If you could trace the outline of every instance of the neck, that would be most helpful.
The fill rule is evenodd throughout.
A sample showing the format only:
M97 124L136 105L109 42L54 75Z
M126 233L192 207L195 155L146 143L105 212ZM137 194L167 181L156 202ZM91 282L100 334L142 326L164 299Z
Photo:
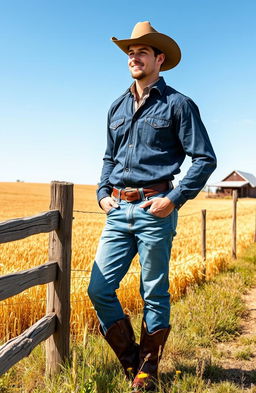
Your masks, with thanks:
M146 78L140 79L142 80L137 80L135 81L136 85L136 91L139 97L141 97L145 88L155 81L159 79L159 74L155 74Z

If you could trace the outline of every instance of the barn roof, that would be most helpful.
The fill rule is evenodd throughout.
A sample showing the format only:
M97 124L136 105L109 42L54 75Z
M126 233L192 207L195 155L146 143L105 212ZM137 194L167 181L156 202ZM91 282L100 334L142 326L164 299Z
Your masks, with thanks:
M250 182L246 181L222 181L220 182L215 184L214 186L219 187L231 188L235 187L233 188L238 188L242 187Z
M246 180L249 182L252 187L256 187L256 177L252 174L238 170L236 172Z
M231 185L228 186L227 183L232 183L235 188L236 187L240 187L248 183L252 186L250 187L256 187L256 178L253 174L238 170L234 170L220 182L218 186L221 187L225 186L229 187L233 186ZM244 178L245 182L241 181L225 181L225 179L229 177L233 172L235 172ZM235 185L235 183L239 183L241 185ZM223 183L223 185L219 185L222 183ZM241 184L242 183L244 184Z

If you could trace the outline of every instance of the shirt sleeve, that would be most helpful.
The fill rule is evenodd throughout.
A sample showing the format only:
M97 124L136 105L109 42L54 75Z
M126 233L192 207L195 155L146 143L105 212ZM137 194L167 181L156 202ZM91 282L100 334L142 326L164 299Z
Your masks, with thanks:
M109 126L109 120L110 116L108 113L107 132L107 145L105 153L103 159L103 165L100 180L99 184L98 182L97 197L98 203L105 197L110 196L112 192L112 188L113 188L109 180L109 178L115 166L115 162L114 161L112 151L113 153L113 139Z
M215 170L217 163L216 157L206 130L204 125L200 117L200 114L197 106L191 99L185 98L176 113L176 131L185 153L192 158L192 164L183 179L179 183L177 187L170 191L170 193L166 196L179 208L189 199L193 199L205 185L212 172Z

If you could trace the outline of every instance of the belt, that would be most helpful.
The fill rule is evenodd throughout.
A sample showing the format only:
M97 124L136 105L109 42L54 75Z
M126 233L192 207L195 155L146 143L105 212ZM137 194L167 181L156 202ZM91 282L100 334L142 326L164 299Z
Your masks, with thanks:
M157 183L146 187L138 188L127 187L123 189L118 189L114 187L113 186L112 196L113 196L118 199L124 200L128 202L132 202L140 200L144 200L144 199L155 195L159 193L167 191L172 188L172 183L168 181L162 181L164 182Z

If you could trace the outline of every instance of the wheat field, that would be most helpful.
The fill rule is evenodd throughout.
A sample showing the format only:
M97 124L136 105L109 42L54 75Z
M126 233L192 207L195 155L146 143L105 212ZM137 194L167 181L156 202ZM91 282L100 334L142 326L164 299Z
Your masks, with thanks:
M205 193L200 193L196 199L187 202L179 212L179 218L176 237L174 239L170 264L170 293L174 301L184 294L188 285L210 279L228 265L231 253L232 200L208 198ZM71 332L74 339L78 340L83 337L85 326L93 329L96 325L96 316L87 295L87 288L91 269L99 238L105 222L105 216L97 205L95 194L95 186L74 185L74 213L72 243L71 302ZM19 334L45 314L46 296L46 286L42 285L31 288L18 295L0 302L0 341L5 341ZM18 182L16 183L0 183L0 221L21 217L31 216L49 210L50 196L50 184L25 183ZM0 245L1 249L0 258L0 275L6 274L31 268L44 263L48 261L48 234L40 234L21 240ZM246 198L238 200L237 251L238 255L253 241L255 226L255 199ZM121 284L118 295L126 312L131 313L137 313L141 311L143 306L139 293L139 263L136 256L128 273ZM203 261L201 255L201 209L207 209L207 260Z

